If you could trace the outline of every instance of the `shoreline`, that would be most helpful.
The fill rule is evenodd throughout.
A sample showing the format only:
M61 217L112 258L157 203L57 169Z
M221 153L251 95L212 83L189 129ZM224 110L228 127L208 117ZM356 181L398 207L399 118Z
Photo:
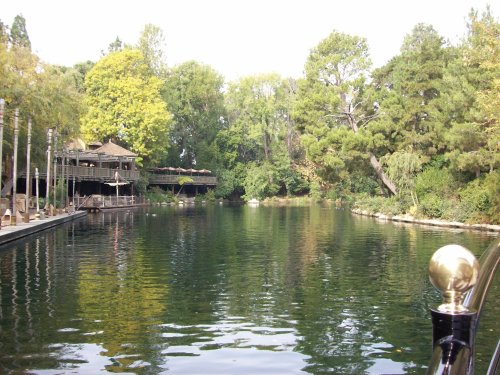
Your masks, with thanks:
M410 224L425 225L437 227L480 231L485 232L493 232L500 233L500 225L486 224L481 224L477 223L473 224L468 224L456 221L449 221L437 219L419 219L407 214L399 215L389 215L381 213L374 213L361 209L344 207L347 209L353 214L362 216L375 218L382 221L392 221ZM266 199L259 203L265 205L291 205L296 199L294 198L273 198L269 199ZM299 200L306 204L319 201L309 197L307 198L300 198ZM327 199L323 199L320 201L338 205L336 202Z
M500 233L500 225L484 224L468 224L460 222L439 220L437 219L418 219L408 215L395 215L393 216L380 213L371 213L365 210L357 209L351 209L352 213L357 215L377 218L378 220L401 222L413 224L426 225L441 227L462 229L483 231Z

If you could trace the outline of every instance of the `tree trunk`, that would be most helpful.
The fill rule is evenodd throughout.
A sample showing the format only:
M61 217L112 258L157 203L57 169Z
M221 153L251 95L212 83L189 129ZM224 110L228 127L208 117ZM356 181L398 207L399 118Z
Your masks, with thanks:
M375 155L371 152L369 152L370 162L376 173L379 178L383 183L390 191L392 194L397 195L397 190L395 184L388 178ZM350 126L354 133L358 133L359 130L355 120L352 114L350 105L348 105L344 114L346 115Z
M268 145L267 136L265 132L264 131L263 138L263 145L265 157L266 161L269 161L270 157L269 156L269 149Z
M377 175L382 181L386 187L390 190L392 194L396 195L397 194L397 190L395 184L387 177L382 168L379 162L373 153L369 153L370 158L370 162L375 171Z
M290 116L288 113L287 118L287 138L286 136L287 142L287 148L288 156L291 160L292 158L292 147L293 129L290 118Z

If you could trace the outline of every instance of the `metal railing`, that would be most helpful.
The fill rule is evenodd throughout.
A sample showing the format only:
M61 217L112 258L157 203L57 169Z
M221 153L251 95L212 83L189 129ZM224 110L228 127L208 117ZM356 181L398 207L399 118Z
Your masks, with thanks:
M470 256L475 257L467 250L457 245L449 245L440 249L434 254L429 266L429 270L431 282L442 292L445 303L436 309L431 309L433 328L433 355L427 373L429 375L474 375L475 339L487 295L500 261L500 238L492 243L480 258L479 263L475 260L470 260ZM499 366L500 356L500 341L492 357L487 375L496 375ZM462 302L462 293L471 288L466 294ZM449 252L443 256L446 251L446 247Z

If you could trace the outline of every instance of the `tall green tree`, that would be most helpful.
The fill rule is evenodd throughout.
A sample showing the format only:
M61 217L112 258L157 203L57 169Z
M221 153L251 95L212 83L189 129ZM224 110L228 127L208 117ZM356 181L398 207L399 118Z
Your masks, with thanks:
M13 23L11 27L10 36L10 40L13 45L31 50L31 44L26 27L26 22L25 18L21 15L17 15L14 19Z
M89 60L86 61L82 62L81 62L74 65L73 68L75 70L79 73L76 77L75 75L76 84L79 90L79 91L83 93L85 91L84 84L85 77L88 72L94 67L95 63Z
M419 24L413 28L412 32L405 37L401 50L401 54L395 58L389 69L388 80L383 84L398 95L398 104L388 109L388 113L393 113L392 120L396 127L397 139L401 147L411 147L426 154L434 154L444 148L443 127L448 120L444 111L442 98L443 84L443 77L447 62L447 55L443 46L444 42L431 25ZM385 102L381 102L382 110L385 110ZM397 111L396 117L392 111Z
M215 138L222 125L222 119L225 115L224 108L224 99L222 91L224 82L222 76L210 67L190 60L173 68L168 75L164 88L163 94L169 110L173 115L173 122L170 134L171 146L168 157L164 163L186 167L213 168L216 157Z
M418 24L404 39L400 54L383 67L374 71L372 75L373 80L365 96L377 104L376 115L367 127L367 131L371 134L372 144L380 153L386 155L384 159L390 172L389 174L401 191L399 197L409 195L416 206L417 200L413 187L415 177L421 166L435 156L444 154L446 146L446 132L450 125L450 101L445 88L444 76L452 54L450 49L445 49L443 40L431 25Z
M166 72L166 58L164 50L165 42L165 37L161 28L152 24L145 24L136 47L142 52L146 62L154 74L160 77L164 76Z
M365 39L334 31L311 51L305 66L306 79L300 82L297 101L294 113L298 126L302 133L302 139L309 158L321 171L323 178L327 181L337 180L362 159L368 159L376 175L389 191L396 194L396 187L384 172L376 155L368 149L369 139L364 129L373 116L364 107L362 97L369 68L371 64Z
M500 97L498 93L500 89L500 25L492 16L489 8L480 16L474 9L469 15L468 33L457 62L450 74L449 83L449 91L453 94L452 98L462 115L453 119L452 127L447 135L449 147L447 155L455 170L463 172L471 172L477 177L483 172L487 171L492 172L500 166ZM457 91L462 95L456 96Z
M108 53L118 52L119 51L123 50L124 47L124 43L120 40L121 39L117 36L115 40L109 44L108 49Z
M9 37L8 26L5 24L0 20L0 43L4 43L7 44Z
M11 123L14 110L18 107L20 115L19 121L20 127L19 146L22 150L25 146L28 117L32 120L32 163L41 163L46 157L44 153L47 127L57 127L59 131L61 144L65 141L64 137L69 137L79 133L79 118L81 111L82 96L77 87L76 81L79 73L70 68L59 67L45 64L27 48L18 45L10 44L6 42L0 43L0 97L6 100L5 124ZM12 153L12 144L8 141L4 141L3 156L8 159ZM12 139L12 127L6 126L4 130L4 140ZM24 157L22 154L19 159L20 168L24 167Z
M288 109L286 105L287 83L276 74L253 76L243 78L237 82L229 85L226 97L226 103L228 110L228 120L232 129L239 128L246 148L243 153L258 161L271 161L273 156L273 144L275 140L283 139L287 131Z
M168 148L171 117L160 94L162 83L158 78L152 75L140 51L131 49L111 53L100 60L87 74L85 81L87 111L82 118L82 132L88 140L104 140L112 138L139 155L141 161L152 163L158 161Z
M245 77L236 82L229 84L226 94L226 106L228 113L226 127L219 133L218 142L224 161L225 167L237 172L236 180L244 189L246 198L271 196L281 191L288 193L293 193L303 188L303 182L295 167L293 158L297 152L294 142L294 134L290 112L290 108L293 102L294 91L293 82L285 80L276 74L269 74L256 76Z

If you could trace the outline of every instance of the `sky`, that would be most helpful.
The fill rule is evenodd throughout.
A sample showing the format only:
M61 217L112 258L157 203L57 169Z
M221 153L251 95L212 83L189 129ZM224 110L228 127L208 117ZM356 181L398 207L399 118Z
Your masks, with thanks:
M116 37L128 44L135 44L146 24L151 23L161 28L165 36L164 54L170 67L192 59L209 65L230 81L249 75L276 72L285 77L300 78L303 74L303 67L311 50L334 30L367 38L374 67L382 66L398 53L404 38L417 23L431 24L441 36L455 45L465 36L467 17L471 7L483 12L490 3L493 15L498 19L500 8L491 0L317 0L70 0L3 0L0 9L0 20L10 26L17 14L24 16L33 51L45 62L68 66L88 60L97 61Z

